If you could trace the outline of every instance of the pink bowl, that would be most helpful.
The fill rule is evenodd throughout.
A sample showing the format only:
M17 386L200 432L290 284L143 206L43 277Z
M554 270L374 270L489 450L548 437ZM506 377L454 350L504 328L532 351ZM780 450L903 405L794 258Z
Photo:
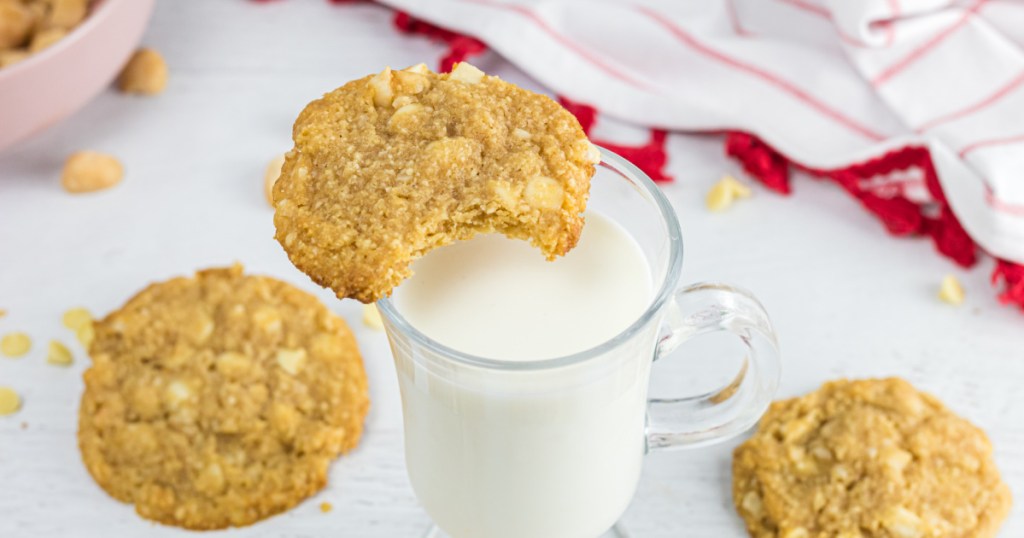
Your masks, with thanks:
M48 127L77 111L111 82L137 47L153 9L156 0L101 0L93 8L89 16L76 28L60 41L27 59L5 68L0 68L0 150Z

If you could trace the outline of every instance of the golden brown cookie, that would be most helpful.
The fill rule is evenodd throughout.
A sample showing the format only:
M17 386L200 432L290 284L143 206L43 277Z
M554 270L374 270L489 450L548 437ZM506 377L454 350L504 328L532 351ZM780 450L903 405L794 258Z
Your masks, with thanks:
M736 507L753 538L985 538L995 536L1012 503L1009 489L1001 480L992 458L992 447L984 432L948 410L938 399L917 391L904 380L893 378L877 380L835 381L806 396L774 403L762 420L755 436L735 449L733 465L733 494Z
M528 239L550 259L573 249L581 232L590 179L600 155L589 142L575 117L548 97L530 92L462 63L449 74L433 74L422 65L399 71L385 69L382 73L353 81L307 105L293 126L294 149L289 153L274 189L276 237L298 268L339 296L370 302L390 294L393 287L411 274L409 263L429 250L479 233L498 232L514 238Z
M357 446L368 407L367 382L356 343L346 324L312 296L276 279L243 275L241 265L230 268L201 271L193 278L178 278L149 286L107 317L95 323L95 337L89 349L94 364L84 373L85 389L79 412L79 446L87 469L102 488L121 501L133 503L141 517L193 529L210 529L247 525L290 508L325 485L328 466L336 456Z

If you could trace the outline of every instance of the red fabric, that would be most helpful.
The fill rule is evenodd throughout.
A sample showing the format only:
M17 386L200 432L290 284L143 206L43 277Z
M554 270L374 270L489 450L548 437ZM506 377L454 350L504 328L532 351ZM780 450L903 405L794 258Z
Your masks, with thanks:
M943 205L940 215L937 219L930 220L925 232L931 236L938 251L963 267L972 267L977 261L978 249L973 241L955 217L949 206Z
M997 285L1001 280L1004 284L1004 289L998 298L1005 304L1017 304L1024 310L1024 266L1003 260L997 259L996 267L992 276L992 282Z
M789 194L791 190L789 183L789 163L787 159L754 136L740 132L733 132L728 134L725 146L726 154L737 159L747 173L761 181L764 185L770 189L783 194Z
M862 203L865 208L879 217L890 233L897 236L914 235L927 235L931 237L938 251L963 267L973 266L978 260L979 249L958 221L947 203L926 147L908 147L869 161L838 170L824 170L808 168L792 162L757 138L747 133L729 132L725 145L726 153L739 161L747 172L773 190L786 194L790 193L788 173L790 165L815 176L833 180ZM862 180L916 167L922 171L925 184L938 206L938 216L928 217L925 208L898 194L886 197L870 191L863 186ZM1024 310L1024 265L998 259L992 278L994 284L1002 283L1005 287L999 297L1001 302L1018 304Z
M631 146L615 144L610 142L592 139L595 143L610 150L629 161L640 169L656 182L668 182L673 181L673 177L668 175L663 171L668 161L665 146L667 139L667 132L659 129L653 129L649 140L646 144L639 146Z
M442 28L413 17L407 13L399 11L395 13L394 25L399 31L406 34L422 35L448 44L448 50L440 60L439 72L447 72L451 70L454 64L481 54L487 50L486 45L477 39Z
M563 97L559 97L559 103L576 117L585 133L589 136L593 127L596 122L597 113L595 108L571 101Z
M594 143L608 149L629 161L640 169L656 182L668 182L674 179L663 171L668 159L666 148L667 132L659 129L652 129L650 138L648 142L639 146L631 146L590 138ZM571 101L563 97L558 97L561 105L576 116L585 133L589 136L597 118L597 111L591 106Z

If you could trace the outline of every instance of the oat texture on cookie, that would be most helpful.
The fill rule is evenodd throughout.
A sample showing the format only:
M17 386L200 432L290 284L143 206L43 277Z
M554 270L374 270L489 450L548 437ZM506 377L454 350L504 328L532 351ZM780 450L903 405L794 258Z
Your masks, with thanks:
M276 279L244 275L240 266L199 272L195 277L174 279L147 287L118 310L95 323L95 335L89 350L93 365L84 373L85 389L80 406L78 439L83 461L96 482L114 498L133 504L144 518L192 529L210 529L247 525L287 509L324 487L330 461L358 444L368 406L367 380L356 344L347 325L312 296Z
M575 117L549 98L518 87L463 63L448 74L435 74L422 65L400 70L390 70L350 82L306 106L293 128L294 148L289 152L274 191L276 237L298 268L340 296L370 302L389 295L393 287L410 275L409 263L429 250L480 233L496 232L532 242L550 260L573 249L581 232L590 179L600 155L589 142Z
M810 395L774 403L761 422L755 435L736 449L733 462L733 493L736 506L752 537L763 538L994 538L1011 505L1010 492L994 465L990 441L980 429L951 412L934 397L918 391L903 379L884 379L829 382Z

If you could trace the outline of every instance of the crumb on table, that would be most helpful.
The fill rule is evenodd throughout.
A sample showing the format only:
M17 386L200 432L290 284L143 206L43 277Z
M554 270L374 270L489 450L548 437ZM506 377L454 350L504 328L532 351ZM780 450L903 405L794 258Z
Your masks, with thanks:
M14 332L4 335L0 340L0 353L8 357L20 357L28 353L31 348L31 339L26 333L20 332Z

